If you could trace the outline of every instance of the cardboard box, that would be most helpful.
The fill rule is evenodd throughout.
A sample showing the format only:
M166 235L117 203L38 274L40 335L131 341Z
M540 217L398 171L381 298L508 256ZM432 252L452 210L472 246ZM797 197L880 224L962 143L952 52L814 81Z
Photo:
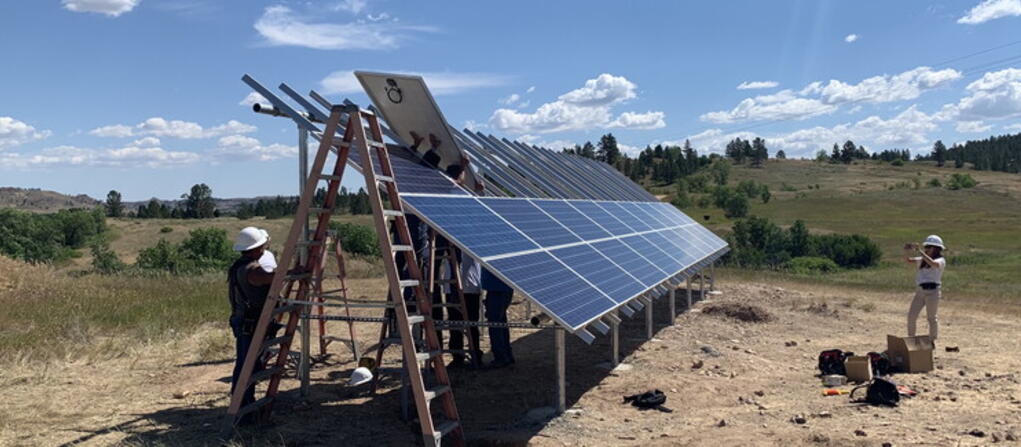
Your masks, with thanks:
M888 334L888 349L887 353L893 367L897 370L910 373L927 372L933 370L933 355L934 345L929 336L899 337Z
M847 380L853 382L866 382L872 380L873 376L870 358L866 356L852 356L845 359L845 365Z

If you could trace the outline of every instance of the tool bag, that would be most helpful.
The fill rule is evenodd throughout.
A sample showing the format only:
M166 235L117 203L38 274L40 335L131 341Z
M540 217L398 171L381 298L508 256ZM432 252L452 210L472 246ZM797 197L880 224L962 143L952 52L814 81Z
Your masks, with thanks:
M873 405L892 406L897 406L900 399L900 395L897 384L891 380L879 377L874 379L867 384L856 387L851 391L849 397L854 401L854 395L857 390L864 387L866 388L866 394L864 400L859 399L858 401L868 403Z
M643 393L624 397L624 404L629 402L634 406L640 408L657 408L666 402L666 396L661 390L656 389Z
M833 349L824 351L819 354L818 361L818 367L822 375L846 375L846 370L844 364L846 358L855 354L852 352L845 352L838 349Z
M892 365L888 357L885 353L869 352L867 355L870 360L872 370L874 376L884 376L890 374L892 371Z

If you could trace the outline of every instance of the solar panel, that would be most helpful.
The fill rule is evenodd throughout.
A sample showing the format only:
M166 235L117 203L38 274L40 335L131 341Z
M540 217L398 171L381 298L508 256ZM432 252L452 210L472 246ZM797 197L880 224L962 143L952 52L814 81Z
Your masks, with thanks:
M407 150L396 146L389 146L388 151L393 170L400 191L406 193L444 194L453 195L467 195L467 193L450 179L437 170L419 164ZM352 150L348 153L349 165L354 166L360 170L363 165L358 151ZM378 175L383 175L378 164L374 162L374 169Z
M726 243L669 205L661 203L505 198L415 194L403 194L402 198L410 211L420 217L457 246L482 262L484 266L534 302L559 323L573 331L583 328L594 320L652 290L710 262L726 252Z

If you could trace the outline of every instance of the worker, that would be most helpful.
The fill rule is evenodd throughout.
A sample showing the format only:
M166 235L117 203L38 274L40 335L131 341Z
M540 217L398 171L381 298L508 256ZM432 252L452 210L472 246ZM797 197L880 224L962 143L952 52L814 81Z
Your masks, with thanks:
M273 273L277 267L276 259L273 253L269 249L269 243L271 239L268 233L265 229L259 229L266 239L265 249L263 255L260 257L259 262L260 266L267 272Z
M481 269L480 288L486 291L485 306L486 304L485 314L487 322L494 323L507 323L507 312L513 297L513 289L493 274L487 269ZM505 327L497 327L489 326L490 343L493 355L493 360L488 366L492 368L502 368L515 363L510 342L509 328Z
M473 258L462 251L458 250L459 270L464 301L464 307L467 314L467 322L478 322L480 315L480 295L481 265ZM469 366L468 358L464 353L464 331L455 329L450 332L448 348L452 351L452 358L451 367L459 368ZM474 347L474 351L470 352L470 367L481 367L482 355L480 348L480 334L478 326L469 326L468 331L470 339L469 348ZM459 307L447 307L449 319L455 321L464 321L465 317ZM447 297L447 302L459 304L459 297L453 293L448 284L443 290ZM440 278L449 279L451 272L446 268L449 264L443 263ZM442 319L442 314L438 317ZM436 315L434 310L434 319Z
M907 331L909 336L916 336L916 322L922 308L926 308L930 339L935 341L938 335L938 320L937 316L938 306L941 296L941 279L946 266L946 259L941 255L945 247L941 238L937 235L931 235L926 238L920 250L918 244L907 244L904 248L916 252L919 256L906 257L907 262L917 265L916 282L917 286L915 294L908 311Z
M233 249L240 252L240 256L229 268L227 277L229 288L229 299L231 308L230 325L235 338L236 356L231 383L231 393L233 393L253 339L255 328L264 306L274 276L262 267L259 260L265 252L268 238L264 231L254 227L245 227L236 237ZM254 402L255 383L251 383L244 394L241 406ZM264 369L264 361L260 357L255 363L252 375Z

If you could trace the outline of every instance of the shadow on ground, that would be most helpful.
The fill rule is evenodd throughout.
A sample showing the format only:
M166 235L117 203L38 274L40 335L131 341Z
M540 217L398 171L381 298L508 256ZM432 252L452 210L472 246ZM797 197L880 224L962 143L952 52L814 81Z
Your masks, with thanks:
M281 392L275 404L272 422L264 426L236 428L233 441L243 445L275 445L298 446L331 445L414 445L420 442L418 423L401 419L400 377L383 377L380 392L371 396L364 387L350 388L343 385L353 365L349 358L317 364L320 374L313 374L309 397L301 399L294 378L286 378L282 387L295 387ZM517 364L500 370L450 370L459 411L470 446L524 446L550 422L534 409L555 406L554 330L515 332L513 346ZM84 433L64 446L94 441L109 433L126 434L122 443L129 445L221 445L225 443L221 436L227 399L219 393L207 393L196 403L133 416L129 421ZM566 346L566 400L569 408L585 393L599 384L611 371L598 365L610 360L610 337L601 336L590 346L576 337L568 336ZM647 340L644 311L624 320L620 327L620 358L624 360ZM669 305L667 298L654 301L655 333L668 326ZM684 289L678 289L677 310L685 311ZM176 366L183 375L195 364ZM643 384L635 384L636 392L644 391ZM699 291L695 290L692 297L700 301ZM224 363L224 373L229 372L229 363Z

